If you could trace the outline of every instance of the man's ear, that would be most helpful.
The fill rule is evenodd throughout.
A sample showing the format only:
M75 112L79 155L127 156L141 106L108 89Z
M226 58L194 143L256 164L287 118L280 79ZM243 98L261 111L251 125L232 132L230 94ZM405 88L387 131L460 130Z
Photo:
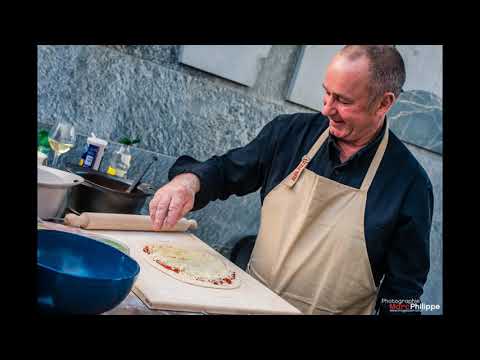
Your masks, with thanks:
M383 95L378 105L376 112L376 114L382 116L386 114L391 108L395 102L396 101L396 97L395 96L392 92L388 92Z

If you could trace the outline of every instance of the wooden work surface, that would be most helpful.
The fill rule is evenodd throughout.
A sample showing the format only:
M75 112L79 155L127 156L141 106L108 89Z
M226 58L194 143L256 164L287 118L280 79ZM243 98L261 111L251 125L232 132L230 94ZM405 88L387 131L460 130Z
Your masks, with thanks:
M141 269L134 286L133 291L149 309L218 314L302 314L298 310L248 274L192 234L183 232L165 233L126 231L115 231L97 230L89 232L107 236L118 240L129 247L130 254L139 264ZM214 253L229 265L236 273L241 282L240 287L233 289L218 289L196 286L181 282L156 269L144 259L141 250L145 244L167 244L195 250L206 250ZM108 313L116 313L114 309ZM129 297L130 301L137 300Z

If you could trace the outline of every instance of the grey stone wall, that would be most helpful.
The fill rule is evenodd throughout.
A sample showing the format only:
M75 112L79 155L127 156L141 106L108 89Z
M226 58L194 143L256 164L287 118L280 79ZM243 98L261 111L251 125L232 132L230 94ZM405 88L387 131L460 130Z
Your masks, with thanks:
M430 241L430 271L424 289L424 294L421 299L427 304L439 304L441 309L443 309L443 231L442 227L443 223L443 175L442 156L414 145L406 144L407 147L417 159L426 171L432 183L434 195L434 208ZM425 314L443 314L442 310L438 311L429 311Z
M39 127L49 128L57 119L67 119L75 125L80 136L74 149L62 157L61 164L65 161L77 162L87 137L91 132L110 141L101 169L105 171L111 154L119 147L118 140L121 136L140 137L142 142L132 150L134 158L128 178L133 177L141 171L152 154L159 156L158 164L148 172L145 181L158 188L167 181L167 171L179 155L188 154L200 160L224 153L232 148L245 145L254 138L263 126L279 114L312 111L304 107L285 101L301 48L295 45L273 45L253 87L246 87L178 63L180 45L127 46L123 45L105 46L38 46L38 111L37 115ZM428 172L435 189L435 208L431 239L432 265L423 300L427 303L442 303L442 175L441 134L425 135L441 126L441 104L434 98L434 109L422 103L410 112L401 107L412 107L411 99L405 94L403 103L392 115L396 121L394 131L403 131L409 148ZM239 237L258 233L260 204L258 192L240 198L233 196L227 200L213 202L203 209L188 215L199 222L198 236L227 257ZM422 118L423 129L415 139L415 131L405 131L406 124L399 119L405 115L410 116L409 122L413 122L415 115L422 115L423 110L431 112ZM147 203L141 213L148 214ZM417 97L423 94L412 92ZM427 119L433 116L433 123Z
M122 136L142 136L142 148L172 156L191 153L201 160L245 144L253 138L265 124L278 114L306 111L300 107L280 101L281 91L278 87L267 97L263 96L276 74L277 66L282 69L292 55L291 51L281 55L273 53L273 57L280 60L279 65L273 66L272 77L268 72L262 75L254 89L247 88L210 76L186 67L179 68L175 65L163 66L149 60L153 54L144 48L120 50L97 46L43 46L38 48L38 120L53 124L58 118L66 118L73 122L80 133L88 134L93 130L97 136L107 139L117 139ZM159 47L160 59L165 59L167 48ZM137 49L139 57L129 55ZM170 47L168 54L176 51L176 47Z

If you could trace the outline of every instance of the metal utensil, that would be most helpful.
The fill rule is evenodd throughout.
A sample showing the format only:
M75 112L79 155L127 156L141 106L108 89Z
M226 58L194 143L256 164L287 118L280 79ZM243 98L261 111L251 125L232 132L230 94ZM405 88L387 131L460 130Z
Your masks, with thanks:
M52 217L48 218L47 218L42 221L51 222L57 223L64 224L64 218Z
M81 215L82 214L70 207L68 207L68 211L69 211L77 215Z
M38 217L38 218L41 222L45 221L57 223L64 224L65 217L50 217L42 220L42 219ZM80 216L81 214L75 210L69 207L68 206L67 211L68 211L75 214ZM64 215L66 216L68 213Z
M131 193L138 185L140 181L149 169L153 162L157 161L157 157L153 155L152 159L145 169L130 186L126 191L126 193Z

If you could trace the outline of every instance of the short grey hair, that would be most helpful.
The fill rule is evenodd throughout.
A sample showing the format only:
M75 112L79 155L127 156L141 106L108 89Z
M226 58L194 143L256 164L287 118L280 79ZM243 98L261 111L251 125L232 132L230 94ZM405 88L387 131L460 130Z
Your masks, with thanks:
M377 98L387 92L392 92L398 99L404 85L406 78L405 64L401 55L395 47L388 45L347 45L341 50L340 54L345 56L352 61L364 56L368 59L371 82L369 85L370 95L370 105Z

